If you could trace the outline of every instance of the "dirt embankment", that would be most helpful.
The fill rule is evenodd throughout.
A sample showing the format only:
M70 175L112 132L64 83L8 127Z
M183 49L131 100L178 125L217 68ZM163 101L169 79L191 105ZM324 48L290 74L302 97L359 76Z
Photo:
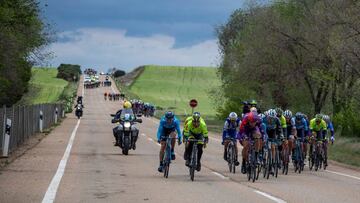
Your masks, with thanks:
M123 76L116 79L122 84L122 85L127 87L131 86L131 85L136 78L138 78L144 70L145 68L145 66L141 66L137 68Z

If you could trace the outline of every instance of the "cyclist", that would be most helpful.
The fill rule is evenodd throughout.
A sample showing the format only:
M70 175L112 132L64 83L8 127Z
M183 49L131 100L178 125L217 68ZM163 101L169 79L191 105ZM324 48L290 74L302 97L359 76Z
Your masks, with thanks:
M291 111L290 110L285 110L284 115L284 116L286 120L286 137L285 137L287 141L286 142L288 145L289 149L289 153L291 153L294 147L294 140L295 130L297 130L293 128L292 121L293 116Z
M282 132L285 137L287 137L287 130L286 119L283 114L284 113L282 109L280 108L276 108L275 107L276 115L280 120L280 122L282 129L283 132Z
M306 120L304 116L305 115L300 112L297 112L293 118L291 120L291 125L293 130L294 128L294 134L292 134L296 137L302 138L305 155L304 158L305 161L307 154L307 145L305 141L305 139L307 136L306 132L308 132L308 125ZM292 160L295 160L295 152L294 154L295 147L293 147L292 150Z
M104 100L107 100L107 92L105 92L104 95Z
M243 147L242 154L243 159L242 160L242 164L241 171L244 175L246 173L245 164L248 158L249 144L249 139L254 140L255 142L255 154L256 162L259 163L258 156L261 146L261 133L260 131L261 121L259 117L256 112L251 112L247 114L246 114L241 123L238 134L238 138L240 142L240 143Z
M163 171L163 158L166 145L166 141L168 137L175 138L176 138L176 135L175 130L177 133L177 137L179 146L182 142L182 137L180 127L180 122L175 116L173 112L169 111L167 112L166 112L164 116L161 118L157 133L157 140L161 145L161 146L159 154L160 164L158 169L159 173ZM172 140L171 159L175 161L175 154L174 150L175 144L175 139Z
M222 141L222 145L224 145L224 160L227 160L227 147L230 142L231 142L230 138L236 139L237 132L237 128L238 128L240 123L240 119L235 112L231 112L225 122L223 130ZM238 158L238 153L237 142L235 142L235 155L236 153L235 160L235 165L237 166L239 165Z
M198 148L198 161L196 170L199 171L201 170L201 159L203 152L203 145L208 143L208 132L207 127L204 121L202 121L201 117L199 112L195 112L192 117L192 119L189 119L186 125L186 127L184 127L184 135L186 140L192 139L196 139L199 140L197 144ZM185 150L184 157L186 161L185 165L189 167L190 161L190 156L192 152L193 142L188 142L185 146ZM204 139L204 141L201 140Z
M277 116L277 114L275 110L274 109L270 109L268 112L268 115L263 121L266 127L266 134L268 138L268 140L271 144L271 148L272 156L273 160L275 157L275 146L276 148L278 144L277 140L280 138L281 139L284 137L281 125L280 120Z
M316 138L316 141L325 141L324 145L323 145L325 153L325 166L327 166L327 153L326 140L324 140L326 136L327 127L326 122L322 119L322 115L320 114L316 114L314 118L310 121L310 128L309 126L312 136L312 138ZM310 147L310 152L309 156L311 157L312 152L313 154L312 144ZM314 142L315 140L313 139L312 141Z
M323 115L323 120L326 122L327 126L327 131L330 131L331 135L331 142L334 142L335 141L334 132L334 128L330 118L328 115Z

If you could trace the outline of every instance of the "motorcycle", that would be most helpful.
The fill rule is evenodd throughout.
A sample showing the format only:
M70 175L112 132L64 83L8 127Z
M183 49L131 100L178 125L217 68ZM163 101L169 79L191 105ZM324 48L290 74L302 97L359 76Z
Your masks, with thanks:
M80 118L81 116L82 118L83 112L82 108L84 108L80 105L77 105L76 108L75 114L78 118L79 120Z
M134 115L127 113L123 113L125 114L121 114L120 119L112 119L112 123L119 123L118 126L119 131L116 135L117 137L118 145L122 150L123 155L128 155L128 151L131 149L135 150L135 144L137 140L138 136L138 129L136 129L134 125L137 123L142 123L142 119L134 119ZM116 116L114 115L116 114L111 114L112 117Z

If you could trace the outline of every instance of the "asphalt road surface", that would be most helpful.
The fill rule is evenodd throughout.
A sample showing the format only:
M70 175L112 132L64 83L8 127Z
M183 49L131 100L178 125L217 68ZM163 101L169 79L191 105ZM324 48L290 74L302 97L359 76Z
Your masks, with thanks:
M79 120L71 113L64 121L35 147L0 171L0 202L138 202L242 202L360 202L360 171L330 165L327 171L309 171L307 165L304 172L296 175L291 167L288 175L281 175L277 178L271 177L267 180L260 177L256 183L248 182L245 175L238 173L230 174L226 163L222 158L223 147L220 143L220 135L210 134L209 146L204 150L202 170L196 173L194 183L190 179L182 157L184 146L176 146L177 155L176 160L172 162L168 179L163 178L162 174L157 172L159 147L155 140L159 120L152 118L143 118L143 124L136 124L140 131L136 151L131 150L128 156L122 155L120 148L113 146L114 139L112 134L111 113L115 113L121 106L121 102L105 101L103 96L104 92L118 91L114 86L83 90L80 86L78 94L84 93L84 116Z

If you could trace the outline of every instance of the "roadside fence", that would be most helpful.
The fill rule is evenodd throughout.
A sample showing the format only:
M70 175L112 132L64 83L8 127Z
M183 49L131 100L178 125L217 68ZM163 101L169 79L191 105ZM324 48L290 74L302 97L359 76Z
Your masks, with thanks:
M41 104L25 106L15 106L9 107L3 106L0 110L0 142L1 152L3 157L7 157L9 152L11 152L21 145L25 141L33 135L51 127L53 125L57 123L59 119L65 117L65 105L58 103L60 104Z

